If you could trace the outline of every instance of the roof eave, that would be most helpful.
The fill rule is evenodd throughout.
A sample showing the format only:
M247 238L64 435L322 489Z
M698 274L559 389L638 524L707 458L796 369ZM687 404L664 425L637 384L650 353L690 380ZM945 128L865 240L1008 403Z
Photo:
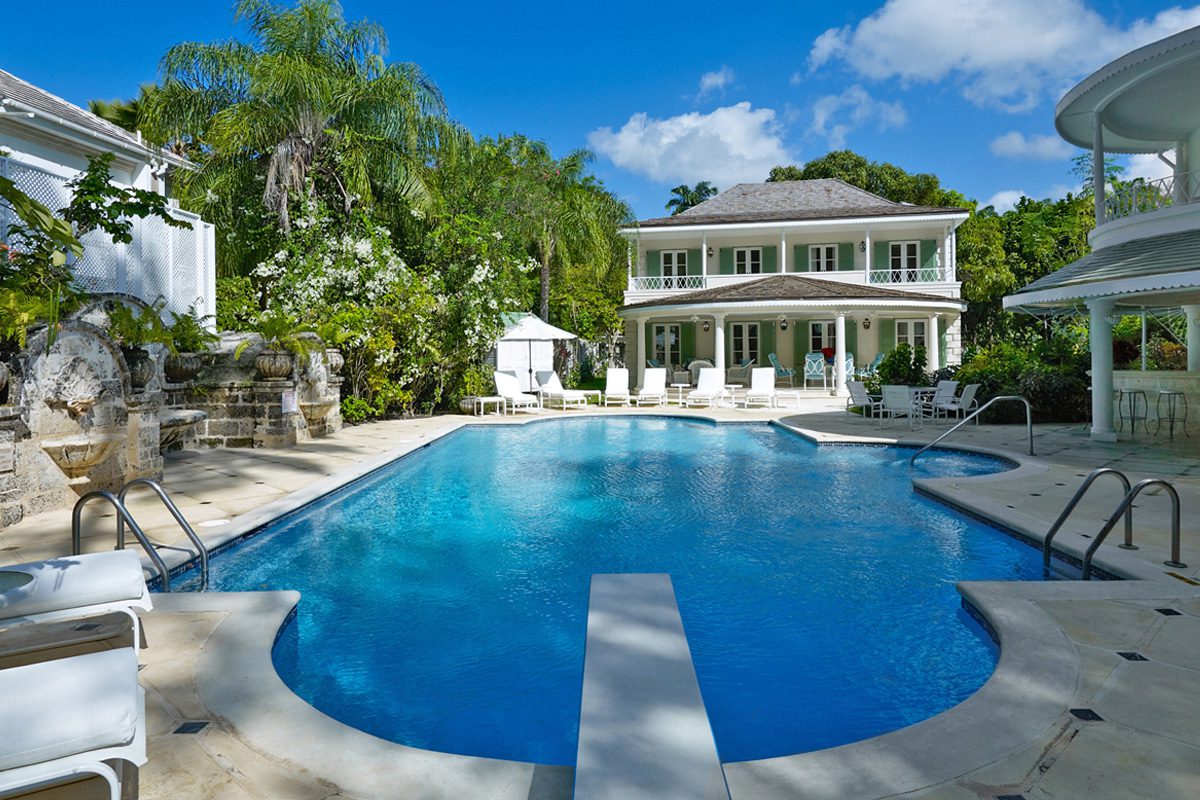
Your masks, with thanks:
M640 225L620 229L621 235L632 235L641 233L665 231L704 232L738 230L756 230L786 227L795 228L835 225L860 225L885 224L899 222L950 222L955 221L959 224L969 218L970 212L964 209L950 213L924 212L878 216L844 216L816 219L794 220L775 220L769 221L646 226Z
M741 300L713 300L690 303L661 303L653 305L641 305L637 304L621 307L616 312L622 317L664 312L687 313L711 313L716 308L723 308L728 314L731 309L744 309L748 311L775 309L817 309L876 310L892 308L898 310L919 309L942 310L962 312L967 308L964 302L949 298L939 299L915 298L840 298Z

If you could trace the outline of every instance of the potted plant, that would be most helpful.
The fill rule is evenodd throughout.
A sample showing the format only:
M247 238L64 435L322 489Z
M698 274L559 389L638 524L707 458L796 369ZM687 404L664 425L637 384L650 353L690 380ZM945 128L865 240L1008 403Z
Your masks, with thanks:
M175 352L171 335L159 316L161 302L148 309L139 309L118 300L108 305L109 334L119 345L130 372L131 387L135 390L144 389L155 375L156 366L153 358L145 348L149 344L161 344L171 353Z
M262 314L254 325L254 329L262 338L263 349L255 358L255 366L261 380L285 380L291 376L294 358L307 356L320 348L319 340L301 334L312 333L310 329L301 325L296 318L278 311L272 311ZM236 360L253 341L244 340L236 348L234 354Z
M185 314L173 314L173 322L168 328L175 351L167 357L164 363L164 371L168 380L178 384L193 380L203 367L201 354L209 350L211 346L219 341L219 337L204 327L204 321L212 317L198 317L193 305Z
M336 323L325 323L317 327L317 332L325 345L326 361L330 375L338 375L344 366L346 360L340 350L341 346L350 339L351 334L340 325Z

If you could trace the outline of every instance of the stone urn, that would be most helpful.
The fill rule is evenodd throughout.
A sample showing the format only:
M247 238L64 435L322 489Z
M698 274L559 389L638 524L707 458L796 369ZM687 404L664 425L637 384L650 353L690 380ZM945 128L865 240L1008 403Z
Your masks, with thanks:
M5 391L11 375L11 371L6 362L0 360L0 401L2 401L5 396Z
M164 363L164 371L168 380L174 383L185 383L194 379L202 369L203 364L201 355L197 353L181 353L174 355L168 355Z
M121 347L122 353L129 369L131 388L136 391L145 388L155 376L156 366L154 359L148 352L140 348L127 348Z
M345 361L343 356L339 350L330 348L325 350L326 356L326 360L330 374L335 375L340 374L342 368L344 367Z
M292 355L288 351L272 350L263 350L255 359L255 365L260 379L269 381L286 380L291 376L293 365Z

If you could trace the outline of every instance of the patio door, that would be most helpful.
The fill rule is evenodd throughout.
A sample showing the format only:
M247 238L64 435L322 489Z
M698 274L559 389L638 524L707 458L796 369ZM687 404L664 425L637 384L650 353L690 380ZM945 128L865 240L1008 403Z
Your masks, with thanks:
M759 358L759 323L755 322L748 323L732 323L731 328L731 350L732 362L729 366L740 366L746 359L750 359L757 365Z
M681 336L679 324L653 324L653 353L652 358L661 366L670 368L679 365L681 361Z
M687 275L687 253L685 249L676 251L662 251L661 256L663 283L663 289L683 288L684 282L680 279Z
M810 350L814 352L821 351L827 348L836 350L836 333L835 322L831 320L810 321Z

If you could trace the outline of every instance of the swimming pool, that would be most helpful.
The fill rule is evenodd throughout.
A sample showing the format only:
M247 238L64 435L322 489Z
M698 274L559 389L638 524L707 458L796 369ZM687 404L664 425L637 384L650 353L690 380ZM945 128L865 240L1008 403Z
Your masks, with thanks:
M648 417L605 417L461 430L273 525L212 560L211 588L220 590L299 589L302 603L275 647L276 668L298 695L336 719L395 742L449 752L554 764L573 764L590 575L602 572L669 572L672 578L721 758L733 761L803 752L863 739L920 721L956 704L981 686L995 666L995 647L959 603L956 580L1041 579L1038 551L912 492L911 476L984 474L1008 468L1005 461L942 451L907 469L908 450L880 447L818 447L774 425L726 425Z

